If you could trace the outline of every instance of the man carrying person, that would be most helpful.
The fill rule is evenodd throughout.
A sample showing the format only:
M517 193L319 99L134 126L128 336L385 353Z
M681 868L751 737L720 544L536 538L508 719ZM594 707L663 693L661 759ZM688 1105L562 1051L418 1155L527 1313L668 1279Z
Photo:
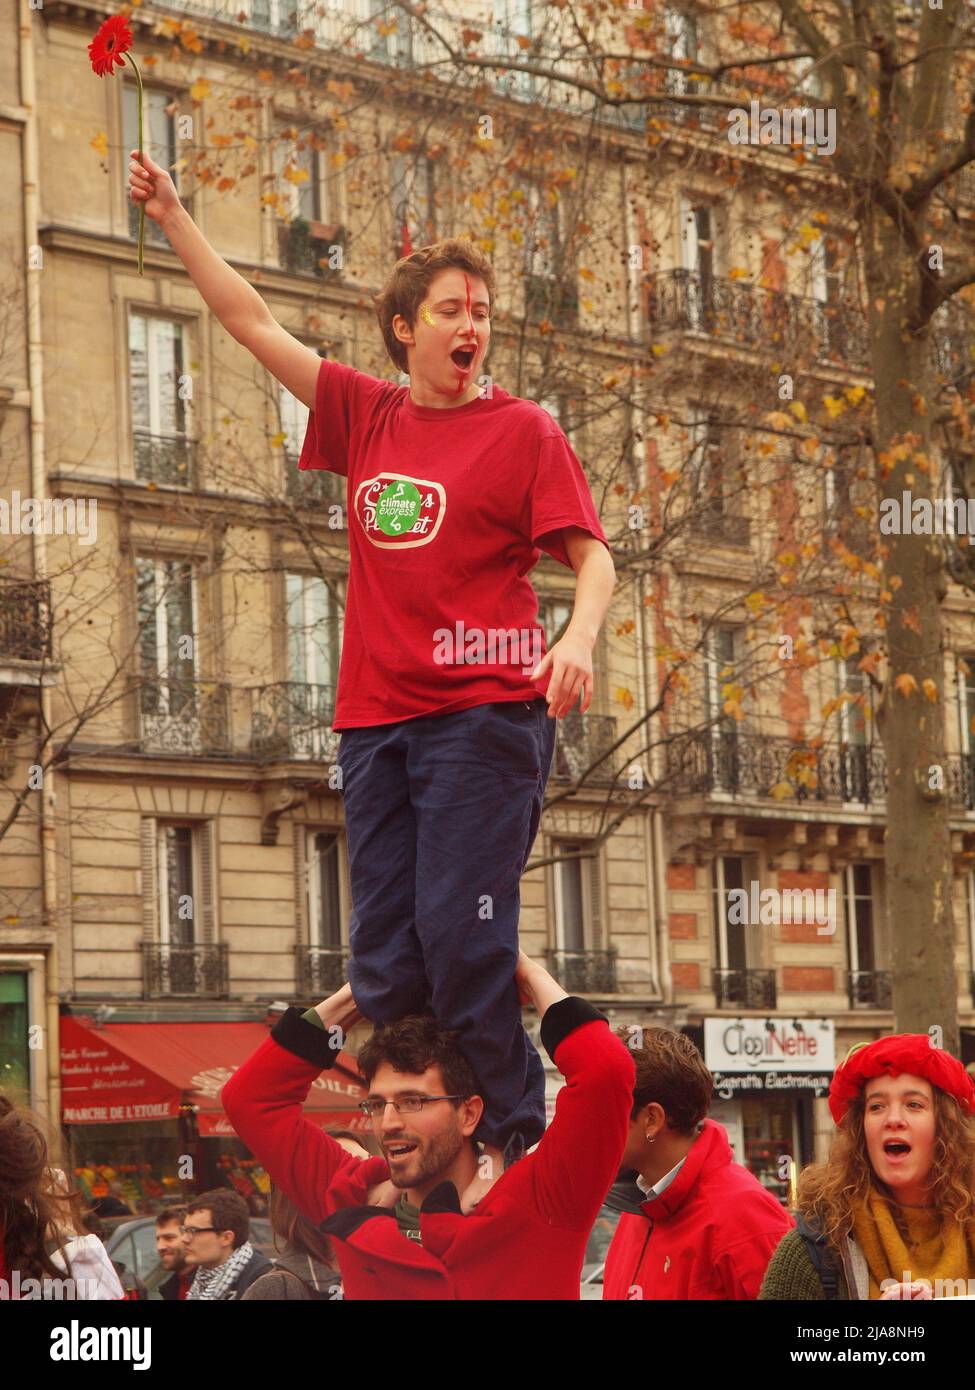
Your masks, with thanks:
M312 411L298 467L329 470L347 478L349 581L335 714L352 894L349 981L362 1014L379 1025L431 1008L444 1027L456 1032L476 1076L482 1105L477 1134L498 1170L540 1139L545 1123L543 1065L522 1026L515 986L521 879L537 830L555 742L555 720L592 700L592 651L612 594L616 573L582 466L549 413L482 377L496 292L493 267L473 241L454 238L421 249L396 263L374 305L388 356L410 382L404 387L319 356L276 323L261 297L213 251L182 206L168 173L147 156L132 154L131 195L158 222L222 326ZM544 551L576 572L575 605L567 629L547 654L529 574Z
M223 1087L222 1104L234 1128L283 1191L333 1242L347 1298L358 1300L578 1299L587 1237L622 1156L635 1073L630 1055L599 1012L580 998L568 996L546 970L520 952L516 980L519 997L541 1014L541 1041L567 1081L557 1098L555 1116L535 1150L504 1171L469 1215L464 1215L460 1195L476 1184L482 1158L473 1139L484 1108L471 1068L453 1035L430 1016L414 1016L378 1028L359 1054L359 1067L370 1088L364 1107L384 1156L359 1160L302 1115L302 1105L315 1077L337 1061L337 1045L360 1016L348 984L305 1016L291 1008L269 1037Z

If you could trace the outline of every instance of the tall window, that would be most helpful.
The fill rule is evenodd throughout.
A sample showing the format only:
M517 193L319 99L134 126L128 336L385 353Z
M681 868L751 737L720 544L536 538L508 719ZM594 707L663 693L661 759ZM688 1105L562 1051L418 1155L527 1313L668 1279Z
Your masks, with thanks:
M194 855L194 827L187 825L161 824L159 826L159 871L161 891L159 897L160 940L162 944L177 947L192 947L196 941L196 921Z
M712 917L717 975L715 993L719 1006L775 1007L775 985L767 972L760 972L763 959L763 933L770 929L751 919L751 883L757 879L757 866L753 858L740 856L720 856L713 859L711 869ZM741 898L731 899L730 894L737 890L745 892L748 910L741 910Z
M308 846L309 925L309 945L330 950L340 950L343 943L340 885L340 837L336 831L309 831Z
M183 325L177 321L131 312L128 321L129 374L135 477L143 481L188 487L193 484L189 435L191 422L188 383L185 373L186 349Z
M143 150L169 172L184 204L188 201L180 189L179 171L173 167L177 159L176 118L177 98L170 92L149 87L143 90ZM137 238L139 225L139 205L128 196L129 187L128 178L129 150L138 149L138 97L136 84L126 81L123 86L122 98L123 108L124 182L128 211L128 228L130 237ZM168 246L168 239L158 224L146 217L144 231L145 241Z
M556 190L545 189L535 182L530 180L525 186L527 194L526 272L529 276L550 279L555 278L561 265L562 226L561 221L561 204Z
M705 689L706 715L709 727L710 783L712 790L732 792L738 789L740 782L738 722L724 711L725 700L724 686L737 679L737 672L741 659L741 630L731 625L720 624L708 636L705 658Z
M174 751L193 751L199 740L196 675L196 634L198 630L193 566L188 562L137 557L137 573L140 673L140 706L143 737Z
M696 62L698 58L698 37L696 21L692 14L672 6L666 6L664 14L666 47L670 58L676 62ZM666 90L676 94L683 94L698 89L686 72L670 68L666 73Z
M494 23L488 31L486 51L494 56L522 59L527 55L519 39L532 38L532 0L492 0L491 9ZM532 73L507 71L500 68L495 70L493 79L496 90L516 97L527 98L533 93L534 79Z
M433 162L423 151L413 151L406 153L394 153L391 162L391 204L393 219L395 251L397 256L401 256L406 234L415 249L436 239L435 175Z
M975 652L969 651L957 657L957 686L959 733L959 743L962 759L964 801L967 808L975 805Z
M368 55L375 60L388 60L406 65L414 60L414 22L411 16L399 9L388 0L368 0L368 11L371 21Z
M870 796L870 778L869 755L870 734L868 719L871 706L869 680L860 668L861 652L836 665L837 694L841 701L839 706L841 795L845 801L869 802Z
M553 851L564 858L554 865L554 905L556 950L560 955L555 967L564 987L571 992L583 993L602 990L615 992L615 970L611 953L599 951L602 937L601 875L598 851L593 857L579 858L591 846L580 840L553 841Z
M241 0L238 8L249 16L249 22L252 26L268 32L292 35L297 34L298 0Z
M688 328L706 331L714 325L716 277L721 274L724 260L718 210L708 203L695 201L685 197L681 201L680 220L681 258L684 275L686 299L684 312Z
M850 1005L885 1008L890 1006L889 982L880 976L881 966L881 953L875 916L875 891L873 866L868 862L847 864L844 885L844 901L847 930L847 944L850 979Z
M691 519L694 530L729 540L728 521L729 506L727 497L723 445L717 417L710 413L698 410L691 426L689 444L691 450L689 476L693 498Z
M843 270L839 257L836 238L823 230L820 236L810 243L811 294L814 302L814 324L817 336L819 352L822 357L846 360L849 349L853 346L849 339L843 292Z
M280 197L279 208L281 215L288 221L298 218L308 221L321 220L321 192L317 152L312 142L312 130L293 123L278 122L272 152L272 162L276 179L275 188Z
M325 759L334 751L330 727L333 717L341 644L341 616L335 592L318 576L286 574L288 662L289 674L287 713L291 756Z

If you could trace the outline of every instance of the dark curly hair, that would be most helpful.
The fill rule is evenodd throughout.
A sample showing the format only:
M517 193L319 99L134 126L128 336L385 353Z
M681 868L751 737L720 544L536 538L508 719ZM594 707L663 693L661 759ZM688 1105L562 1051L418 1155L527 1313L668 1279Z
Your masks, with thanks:
M421 248L396 262L382 290L374 299L374 306L388 355L400 371L408 372L407 347L397 339L391 324L398 313L414 329L416 316L434 278L443 270L457 268L483 280L489 296L489 315L493 308L497 291L493 268L483 251L469 238L448 238Z
M430 1066L438 1066L443 1077L445 1093L466 1098L479 1093L475 1076L466 1056L460 1049L455 1032L443 1028L432 1015L412 1015L395 1022L378 1027L359 1052L357 1059L359 1069L368 1085L381 1065L387 1064L400 1073L421 1074Z

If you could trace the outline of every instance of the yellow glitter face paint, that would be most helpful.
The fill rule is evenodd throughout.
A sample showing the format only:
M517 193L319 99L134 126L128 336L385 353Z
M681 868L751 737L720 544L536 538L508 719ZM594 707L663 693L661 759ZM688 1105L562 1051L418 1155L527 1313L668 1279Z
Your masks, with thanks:
M436 321L426 304L423 304L420 309L420 316L427 325L433 328L437 327Z

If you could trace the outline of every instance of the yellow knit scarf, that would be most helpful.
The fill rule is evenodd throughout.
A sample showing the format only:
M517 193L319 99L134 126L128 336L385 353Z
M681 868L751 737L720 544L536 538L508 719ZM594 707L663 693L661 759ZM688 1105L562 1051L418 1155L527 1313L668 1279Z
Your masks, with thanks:
M901 1222L909 1234L906 1242L894 1220L891 1202L872 1187L866 1205L858 1208L853 1225L853 1234L867 1261L869 1272L869 1298L877 1301L881 1296L881 1282L887 1279L901 1281L925 1279L932 1283L936 1295L950 1296L955 1292L975 1292L975 1285L953 1285L950 1281L975 1279L975 1226L970 1225L968 1231L951 1214L942 1214L931 1208L900 1205L898 1211Z

